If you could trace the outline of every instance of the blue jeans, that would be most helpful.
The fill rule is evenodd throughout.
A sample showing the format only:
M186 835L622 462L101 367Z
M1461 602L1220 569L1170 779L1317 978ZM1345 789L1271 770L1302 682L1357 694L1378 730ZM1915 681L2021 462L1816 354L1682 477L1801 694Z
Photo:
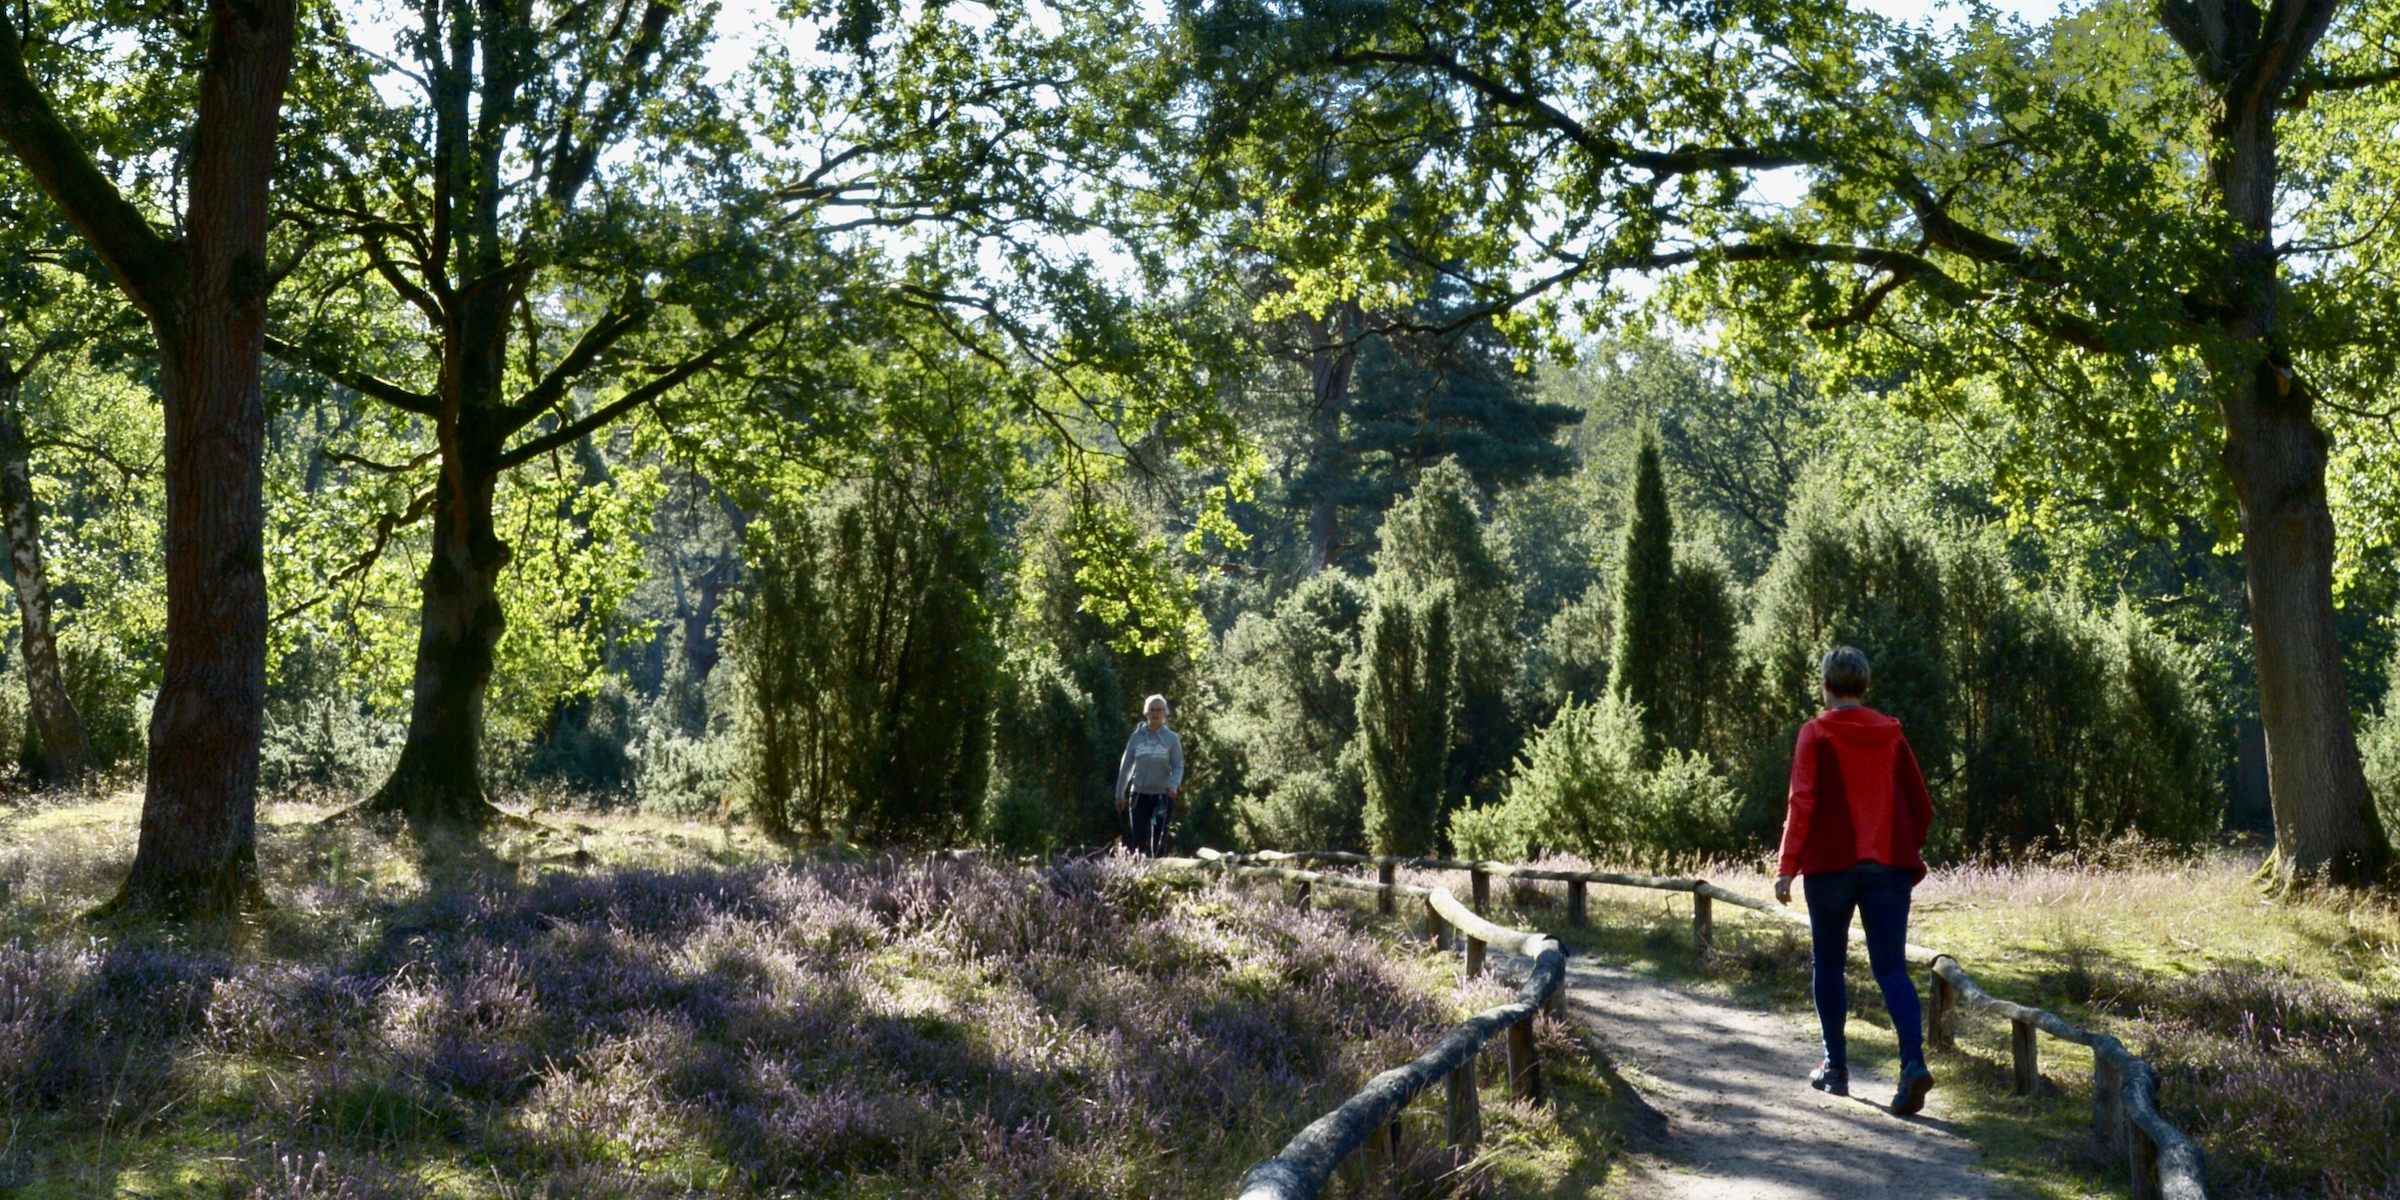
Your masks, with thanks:
M1847 1070L1845 1025L1849 1000L1845 975L1849 928L1854 910L1863 924L1870 965L1897 1035L1903 1065L1923 1062L1921 1003L1908 970L1904 951L1912 885L1909 872L1864 862L1847 870L1802 878L1812 931L1813 996L1822 1027L1826 1059L1833 1067Z

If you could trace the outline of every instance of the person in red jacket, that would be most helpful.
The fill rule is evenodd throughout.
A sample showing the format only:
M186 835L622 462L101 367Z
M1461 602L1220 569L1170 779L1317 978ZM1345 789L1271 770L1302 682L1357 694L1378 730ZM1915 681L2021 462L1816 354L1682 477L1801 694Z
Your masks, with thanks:
M1902 1065L1894 1112L1919 1113L1934 1082L1923 1061L1922 1008L1904 957L1912 888L1927 872L1920 855L1931 821L1931 803L1918 763L1898 721L1864 706L1870 663L1856 648L1841 646L1822 657L1821 676L1825 711L1802 727L1796 742L1775 891L1778 901L1789 905L1792 879L1802 876L1812 932L1812 990L1824 1037L1825 1059L1809 1078L1813 1088L1848 1096L1845 1025L1849 1008L1845 972L1852 914L1863 924L1870 963L1898 1038Z

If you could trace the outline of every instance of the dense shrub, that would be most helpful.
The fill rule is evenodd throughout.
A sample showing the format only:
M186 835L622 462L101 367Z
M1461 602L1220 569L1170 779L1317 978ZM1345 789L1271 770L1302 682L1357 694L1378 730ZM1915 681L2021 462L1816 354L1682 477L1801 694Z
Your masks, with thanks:
M989 720L995 657L982 588L993 550L979 500L953 495L902 467L886 466L865 482L838 491L814 509L780 513L753 527L754 582L734 637L744 684L744 778L752 816L769 829L884 843L945 841L963 833L981 810L989 766Z
M1217 722L1246 784L1236 815L1245 842L1259 846L1363 849L1363 783L1342 757L1357 733L1357 656L1369 599L1366 587L1346 576L1328 571L1302 583L1266 613L1245 613L1223 637L1218 674L1226 705Z
M1836 643L1860 646L1874 665L1869 704L1902 720L1936 799L1935 855L2095 849L2130 834L2186 846L2214 829L2219 811L2217 727L2193 659L2126 604L2101 613L2068 597L2030 591L2011 566L1997 530L1949 527L1890 505L1849 506L1830 486L1804 489L1777 555L1759 586L1743 645L1756 689L1744 776L1743 828L1763 840L1781 818L1793 733L1816 709L1817 657Z
M658 717L655 703L628 755L632 761L631 779L636 803L641 811L667 816L688 818L727 813L736 794L742 747L730 712L718 707L698 732L688 732L678 724Z
M1819 712L1819 659L1834 645L1850 644L1867 653L1875 677L1868 703L1903 722L1918 757L1938 777L1952 759L1952 685L1944 642L1945 596L1939 533L1928 523L1889 505L1855 506L1825 480L1803 489L1788 517L1780 547L1754 592L1751 620L1743 635L1744 652L1758 682L1755 716L1744 740L1765 762L1751 774L1750 812L1779 823L1792 746L1798 726Z
M1449 827L1457 852L1468 857L1520 860L1553 851L1595 860L1662 866L1734 848L1735 793L1703 756L1675 750L1659 753L1654 767L1639 709L1612 694L1594 701L1572 703L1530 741L1501 803L1455 813Z
M1614 617L1610 598L1603 586L1595 584L1553 616L1528 650L1528 673L1542 709L1551 715L1574 697L1597 697L1607 688L1614 637Z
M2362 758L2368 783L2387 842L2400 844L2400 719L2395 719L2392 699L2387 699L2385 711L2364 724L2360 737Z
M1652 635L1658 658L1665 668L1661 696L1666 708L1664 719L1648 723L1655 741L1669 748L1731 762L1740 749L1731 739L1745 711L1738 641L1740 622L1734 584L1723 562L1687 551L1675 560L1669 594L1674 618Z
M1322 769L1300 770L1277 777L1264 795L1245 798L1237 814L1238 830L1245 845L1266 848L1317 848L1358 851L1367 847L1364 819L1364 784L1354 755Z
M2220 756L2187 653L2158 636L2126 605L2105 616L2063 597L2019 593L1990 613L1983 628L1958 640L1975 651L1959 662L1962 765L1944 824L1960 849L2015 855L2044 845L2073 849L2096 848L2135 833L2152 840L2189 845L2215 829L2218 813L2217 778Z
M355 700L334 693L269 703L261 739L260 786L273 794L300 787L348 797L360 796L384 779L397 759L405 732L405 723L368 712Z
M1103 654L1087 650L1080 673L1042 649L1012 652L1004 662L995 706L993 767L981 834L988 843L1022 852L1041 851L1070 841L1097 841L1101 835L1086 831L1107 829L1114 760L1106 747L1117 726L1110 709L1122 708L1122 692ZM1108 703L1096 703L1089 679L1097 679Z

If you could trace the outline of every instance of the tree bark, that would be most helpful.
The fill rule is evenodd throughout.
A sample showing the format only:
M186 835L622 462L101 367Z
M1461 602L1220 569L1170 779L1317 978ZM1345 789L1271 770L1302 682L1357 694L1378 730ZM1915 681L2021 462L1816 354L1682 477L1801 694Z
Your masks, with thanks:
M160 348L165 421L167 640L165 670L150 722L147 786L136 856L118 904L173 914L223 910L262 899L255 854L256 784L263 714L267 613L263 550L261 359L270 282L265 258L269 202L281 102L293 59L295 8L291 0L220 0L210 5L210 38L199 89L177 296L149 311Z
M1348 402L1350 383L1356 362L1356 348L1351 339L1355 323L1350 306L1344 305L1306 324L1312 343L1307 360L1312 392L1310 473L1316 477L1319 490L1308 511L1306 575L1313 577L1338 562L1341 546L1338 502L1326 489L1332 487L1344 453L1341 441L1341 418Z
M31 487L28 453L19 404L22 379L10 364L0 364L0 516L4 516L12 577L20 607L22 652L30 710L42 740L46 778L54 787L71 784L93 769L89 733L64 684L51 615L51 599L40 539L40 518Z
M2299 0L2266 21L2251 0L2199 0L2160 10L2169 28L2220 99L2212 128L2211 177L2221 208L2248 234L2224 264L2212 356L2226 438L2222 459L2238 503L2276 842L2273 865L2281 886L2314 877L2351 886L2381 881L2392 858L2364 779L2342 666L2332 594L2335 538L2325 485L2328 441L2315 422L2312 392L2295 372L2283 341L2285 292L2273 226L2279 167L2276 127L2278 105L2332 19L2335 0Z
M2228 435L2224 458L2238 501L2274 824L2276 874L2287 883L2298 875L2322 875L2335 883L2367 884L2382 877L2389 855L2364 779L2342 664L2332 597L2334 530L2325 492L2326 441L2311 417L2305 390L2271 363L2261 362L2246 385L2232 389L2223 410Z
M421 615L410 723L402 752L394 771L370 802L371 809L401 813L416 823L482 824L499 813L489 801L480 768L485 700L506 618L496 589L511 552L496 534L492 502L498 476L478 472L465 479L464 500L447 489L437 505L429 565L421 581Z

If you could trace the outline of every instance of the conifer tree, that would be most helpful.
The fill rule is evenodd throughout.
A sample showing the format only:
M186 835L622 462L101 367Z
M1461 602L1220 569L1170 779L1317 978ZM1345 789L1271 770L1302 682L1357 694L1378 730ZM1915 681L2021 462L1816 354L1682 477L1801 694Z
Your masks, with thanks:
M1733 749L1726 736L1739 684L1738 610L1729 571L1721 563L1702 556L1687 556L1674 561L1668 630L1662 640L1664 668L1659 706L1651 720L1665 747L1690 753L1704 753L1723 762Z
M1456 699L1453 632L1454 591L1446 582L1415 590L1388 579L1379 585L1377 600L1366 624L1358 702L1359 736L1354 744L1366 790L1365 826L1375 853L1419 856L1431 851L1444 814Z
M1458 718L1450 764L1452 791L1479 803L1495 799L1523 736L1511 690L1517 671L1516 630L1520 599L1509 566L1488 540L1473 478L1461 463L1446 460L1426 470L1411 493L1391 509L1379 534L1380 548L1374 560L1378 576L1405 590L1421 591L1441 583L1451 587Z
M1486 320L1457 325L1468 306L1452 286L1437 281L1428 300L1406 312L1374 314L1343 308L1309 324L1312 400L1304 467L1286 487L1285 501L1308 515L1311 573L1335 563L1365 539L1359 535L1437 464L1454 463L1482 490L1514 487L1571 472L1575 455L1556 435L1583 419L1581 410L1537 397L1529 376L1516 370L1504 339ZM1335 354L1329 348L1345 339L1354 344Z
M1653 750L1665 744L1674 721L1668 692L1676 590L1672 515L1667 498L1656 436L1646 433L1638 456L1631 517L1626 534L1618 575L1618 622L1610 685L1617 696L1641 707L1645 732Z

